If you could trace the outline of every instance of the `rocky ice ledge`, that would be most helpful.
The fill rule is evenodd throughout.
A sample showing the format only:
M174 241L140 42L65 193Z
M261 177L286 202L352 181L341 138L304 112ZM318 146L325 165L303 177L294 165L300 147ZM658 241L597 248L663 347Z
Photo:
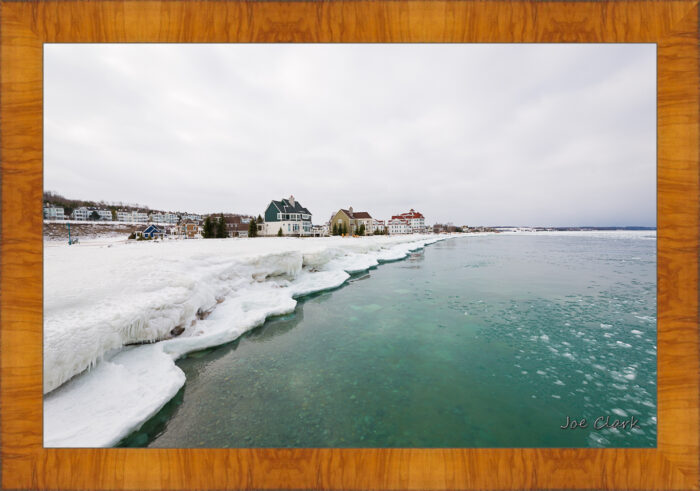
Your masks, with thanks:
M185 376L173 361L187 353L232 341L252 328L261 325L267 317L292 312L299 296L340 286L355 272L366 270L382 262L401 259L410 252L445 237L408 235L355 238L275 238L141 242L104 245L46 246L44 257L44 415L44 443L46 447L111 446L139 427L175 395L185 382ZM172 333L182 331L176 338Z

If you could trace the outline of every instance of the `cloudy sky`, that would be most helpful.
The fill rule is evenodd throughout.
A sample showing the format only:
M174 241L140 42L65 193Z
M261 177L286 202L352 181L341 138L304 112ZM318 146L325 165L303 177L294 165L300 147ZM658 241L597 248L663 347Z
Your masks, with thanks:
M271 200L294 195L322 224L338 208L352 206L382 220L412 207L424 213L427 223L444 222L473 225L656 225L656 53L654 45L477 45L471 44L317 45L241 45L45 44L45 137L44 186L67 197L143 204L158 210L260 214Z

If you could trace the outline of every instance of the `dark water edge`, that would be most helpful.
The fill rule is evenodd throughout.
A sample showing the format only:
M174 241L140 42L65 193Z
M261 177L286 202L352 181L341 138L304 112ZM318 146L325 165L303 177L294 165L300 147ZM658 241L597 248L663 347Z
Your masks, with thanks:
M242 339L256 335L255 331L269 327L267 323L272 323L278 320L285 320L291 318L303 318L303 314L297 317L297 311L303 310L303 303L316 297L342 289L354 281L370 278L370 271L375 270L380 266L405 260L413 254L418 254L431 243L410 252L406 257L384 260L378 260L378 265L372 266L363 271L349 273L350 277L340 285L333 287L304 294L294 297L297 303L294 313L268 317L263 325L250 330L231 342L190 353L180 359L190 358L196 359L224 348L235 350ZM184 395L187 384L187 380L183 386L170 401L165 404L155 415L145 422L141 427L125 437L114 446L117 448L140 448L145 446L164 431L171 417L184 400Z

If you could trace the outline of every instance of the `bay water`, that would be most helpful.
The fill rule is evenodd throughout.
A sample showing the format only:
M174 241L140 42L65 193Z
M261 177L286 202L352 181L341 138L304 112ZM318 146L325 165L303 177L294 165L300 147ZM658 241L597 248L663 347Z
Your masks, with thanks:
M354 276L341 288L301 298L294 313L272 319L232 343L192 354L176 363L188 377L184 388L156 415L119 446L181 447L656 447L656 233L652 232L621 232L521 233L458 237L433 244L402 259ZM588 420L586 428L562 429L568 420ZM624 428L611 428L615 421L628 423Z

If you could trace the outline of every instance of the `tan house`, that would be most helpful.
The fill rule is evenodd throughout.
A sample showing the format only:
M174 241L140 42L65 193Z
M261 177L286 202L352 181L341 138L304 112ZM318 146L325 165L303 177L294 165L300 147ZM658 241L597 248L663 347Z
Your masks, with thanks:
M331 235L335 229L339 236L344 230L347 235L358 235L363 224L364 226L364 234L367 235L373 233L373 220L368 212L355 212L351 206L347 209L341 209L333 215L329 224L330 231Z
M177 230L177 235L187 238L195 238L199 233L199 227L196 223L190 222L185 222L178 225Z

